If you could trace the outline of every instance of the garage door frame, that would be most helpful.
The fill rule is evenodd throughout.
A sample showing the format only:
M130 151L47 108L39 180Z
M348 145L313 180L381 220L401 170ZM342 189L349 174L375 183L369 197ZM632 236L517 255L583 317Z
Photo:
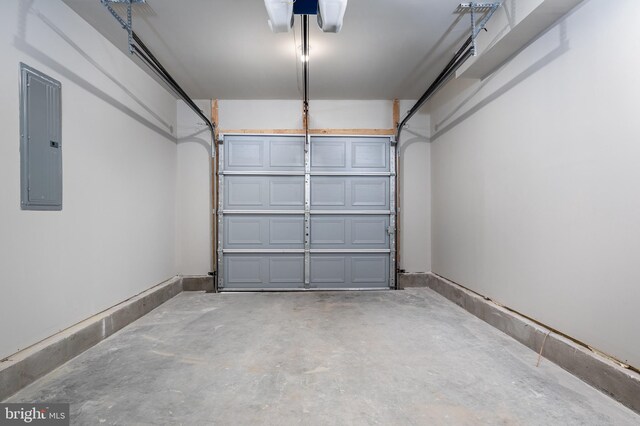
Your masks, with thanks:
M219 291L310 291L333 290L368 290L395 289L397 280L396 256L397 252L396 246L397 188L397 148L394 136L314 134L306 136L302 134L262 134L228 133L219 135L218 170L217 177L219 186L216 210L217 222L217 270ZM256 176L304 176L304 210L257 211L252 213L267 215L304 215L304 249L225 249L225 197L226 177L231 175ZM311 210L311 176L346 176L350 177L367 176L389 176L388 210L380 211L371 210L333 211ZM230 137L287 138L304 138L304 171L229 171L225 169L225 139ZM389 249L312 249L310 238L312 216L339 215L369 215L388 216ZM304 282L302 287L282 288L260 287L242 288L226 286L225 254L304 254L303 271ZM312 255L332 253L345 255L352 254L369 254L385 252L389 254L388 269L388 286L380 287L312 287L310 281L311 259ZM388 142L388 172L347 172L311 171L311 138L315 140L327 138L370 139L374 138ZM236 211L235 214L250 213Z

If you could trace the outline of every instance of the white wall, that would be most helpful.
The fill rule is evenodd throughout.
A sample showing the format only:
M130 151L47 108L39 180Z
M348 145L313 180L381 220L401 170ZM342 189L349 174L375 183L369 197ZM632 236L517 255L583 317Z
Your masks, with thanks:
M134 295L176 274L174 247L176 146L172 128L176 115L175 99L123 54L60 1L41 0L33 1L4 0L0 4L0 195L0 342L0 359ZM63 210L59 212L20 211L19 65L21 61L62 82Z
M178 103L177 118L178 122L177 169L176 240L176 253L178 272L182 275L205 275L212 270L212 262L211 249L212 245L211 232L211 215L210 164L211 134L204 121L193 112L181 99ZM197 100L196 103L207 117L211 117L211 100Z
M400 231L399 236L400 256L400 268L410 273L431 271L431 172L430 168L431 154L431 146L429 138L430 118L428 114L419 111L409 122L401 134L399 147L400 155L399 177L400 197ZM401 118L405 116L406 112L414 105L415 101L400 101Z
M640 80L640 28L637 24L640 3L630 0L588 0L484 81L453 81L432 104L433 271L640 368L640 328L637 323L640 303L640 146L636 129Z
M402 206L401 215L402 224L401 239L402 258L400 267L412 272L426 272L430 270L430 222L429 205L430 201L429 144L426 136L429 132L428 115L419 113L410 121L408 130L404 132L400 148L404 156L400 172ZM179 208L189 212L177 225L184 238L180 244L187 249L180 263L180 272L184 274L203 275L209 271L211 251L208 234L210 227L205 211L208 194L208 181L205 177L209 170L203 145L207 133L200 133L197 140L183 143L183 139L179 139L179 177L189 173L190 178L182 178L178 186L179 197ZM220 128L230 130L253 129L302 129L302 111L301 100L220 100L219 105ZM310 104L310 128L393 128L392 101L373 101L351 100L342 101L312 100ZM197 132L203 126L195 126L193 116L179 113L179 129L185 128L185 134ZM402 114L414 104L410 101L401 101Z

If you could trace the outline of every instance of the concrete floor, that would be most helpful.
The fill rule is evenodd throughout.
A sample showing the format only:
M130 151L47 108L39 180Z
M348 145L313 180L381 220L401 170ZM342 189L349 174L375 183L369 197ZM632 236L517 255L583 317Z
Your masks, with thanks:
M537 354L496 330L430 290L425 288L393 292L282 293L224 294L183 293L65 365L10 398L10 402L30 401L71 402L72 424L174 424L195 425L214 424L333 425L364 424L403 425L421 424L450 425L511 424L536 425L640 425L640 416L545 360L536 368Z

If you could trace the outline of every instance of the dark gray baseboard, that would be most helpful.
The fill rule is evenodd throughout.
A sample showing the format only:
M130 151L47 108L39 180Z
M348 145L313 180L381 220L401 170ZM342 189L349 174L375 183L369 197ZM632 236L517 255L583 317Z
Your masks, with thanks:
M404 274L399 277L399 287L428 287L479 318L538 353L543 348L542 356L594 387L633 410L640 413L640 374L628 369L574 341L491 301L459 285L434 274Z
M410 288L417 287L427 287L427 283L428 273L404 273L398 275L398 279L397 281L398 285L398 289Z
M83 321L9 357L0 363L0 401L4 400L26 386L47 374L146 314L182 291L182 277L174 277L105 311Z
M199 291L214 292L214 278L211 276L182 276L182 285L183 291Z

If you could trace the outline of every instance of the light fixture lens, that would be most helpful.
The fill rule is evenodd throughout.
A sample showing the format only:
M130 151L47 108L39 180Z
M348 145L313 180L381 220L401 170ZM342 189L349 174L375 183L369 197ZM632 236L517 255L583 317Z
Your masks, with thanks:
M269 17L268 22L272 31L276 33L285 32L289 32L293 25L293 1L289 0L264 0L265 6Z
M336 33L340 31L343 24L343 20L347 5L347 0L318 0L318 13L317 18L319 26L323 32L329 32Z

